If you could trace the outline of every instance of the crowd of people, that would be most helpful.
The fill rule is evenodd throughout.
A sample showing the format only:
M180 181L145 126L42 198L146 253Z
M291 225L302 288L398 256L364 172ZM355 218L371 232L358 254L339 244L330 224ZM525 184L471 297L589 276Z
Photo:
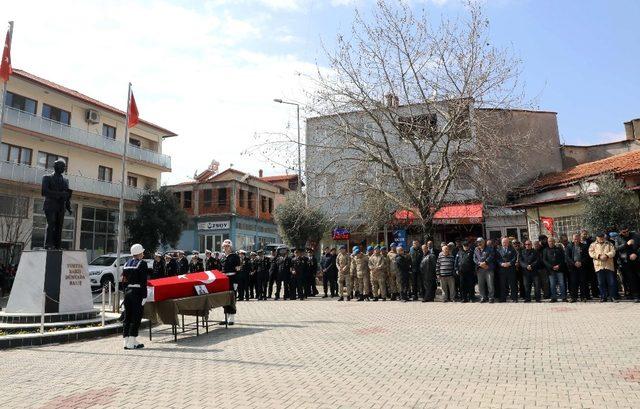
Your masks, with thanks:
M633 298L640 303L640 236L625 227L618 232L596 235L595 240L584 230L571 236L561 235L558 239L541 234L536 241L526 240L522 242L505 236L498 241L482 239L451 242L435 246L431 240L424 243L415 240L408 250L401 246L369 246L363 249L356 245L349 252L346 246L325 247L319 263L313 249L290 249L283 245L270 254L241 250L233 251L233 265L229 266L229 245L221 255L207 250L202 259L196 250L189 261L183 252L177 252L176 256L155 254L152 278L216 269L232 274L238 301L276 299L301 300L318 295L316 277L322 276L323 298L331 297L340 300L366 300L435 301L439 287L442 301L481 302L539 302L543 300L572 302L598 299L602 302L616 302L622 297Z

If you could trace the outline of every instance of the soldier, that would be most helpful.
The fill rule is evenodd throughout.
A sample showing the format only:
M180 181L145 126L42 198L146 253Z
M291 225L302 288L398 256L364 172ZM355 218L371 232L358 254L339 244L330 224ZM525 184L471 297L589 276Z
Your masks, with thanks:
M212 255L212 254L211 250L207 249L205 251L205 259L204 263L206 271L219 270L216 265L218 264L216 260Z
M204 271L204 265L202 261L199 256L199 252L194 250L192 258L190 262L189 261L188 271L191 273L200 272Z
M316 257L312 248L307 248L307 260L308 264L307 273L307 280L305 290L307 290L307 297L313 297L319 293L316 286L316 276L318 269L318 262Z
M372 255L369 259L369 269L371 273L374 301L380 300L385 301L387 296L385 279L386 281L386 272L388 268L388 257L382 255L379 246L376 246Z
M249 301L249 292L248 283L251 267L250 259L247 255L246 251L241 249L238 252L241 262L241 270L237 273L236 278L238 285L238 301Z
M184 251L180 250L178 252L178 261L177 259L178 266L178 270L179 274L187 274L189 271L189 262L185 256L185 255Z
M330 292L332 299L337 293L337 286L335 282L337 278L337 274L336 259L337 256L335 248L325 247L325 251L321 259L321 266L323 275L322 277L324 294L323 298L327 298Z
M411 267L411 258L405 254L402 246L397 246L396 249L397 255L395 258L395 262L398 272L399 279L400 283L400 295L403 302L409 302L409 294L410 290L409 283Z
M397 266L395 262L395 259L397 255L395 245L392 245L389 252L386 253L386 247L382 252L388 256L389 262L389 267L387 281L387 288L392 301L394 301L398 299L400 291L399 286L399 282Z
M257 252L251 252L250 255L249 264L250 264L248 280L248 296L251 300L257 292L256 285L257 277L256 279L257 269L257 265L255 261L257 258Z
M367 248L367 263L366 267L368 273L364 274L363 281L365 292L364 294L367 300L373 299L372 288L372 279L371 272L369 268L368 260L374 253L374 247L370 245Z
M256 273L256 298L259 300L267 300L267 285L269 277L270 265L270 261L268 257L264 257L264 250L259 250L255 259L254 262Z
M346 286L347 292L347 301L351 301L352 288L351 273L350 269L351 263L351 256L347 253L347 249L345 245L341 245L339 249L339 253L336 257L336 265L338 272L338 287L339 297L338 301L344 301L344 289Z
M306 296L305 286L306 282L306 275L309 268L307 258L304 256L303 249L297 248L294 251L294 257L292 261L291 272L291 281L290 288L292 301L296 299L296 292L298 300L304 300Z
M137 341L138 332L143 313L143 305L145 304L147 296L147 274L148 268L146 263L143 259L144 255L144 248L139 244L134 244L130 250L132 257L123 267L122 282L127 283L124 298L124 304L125 310L123 326L124 348L126 350L143 348L145 346Z
M270 262L269 277L267 285L268 289L267 294L268 298L272 298L273 288L274 285L277 281L277 268L275 267L276 261L278 257L277 250L273 250L271 254Z
M233 245L230 239L223 240L222 246L224 253L221 259L222 272L228 276L233 289L237 289L236 275L241 269L242 262L237 253L233 252ZM228 317L227 321L222 321L218 324L223 325L227 323L229 325L234 325L235 315L237 311L235 306L224 306L224 312Z
M277 258L272 262L271 269L271 274L276 276L276 287L275 300L279 300L281 287L284 286L284 291L283 298L287 300L290 296L290 287L291 265L292 267L291 258L288 256L289 250L286 246L282 246L277 249Z
M355 246L353 250L353 255L351 259L351 266L352 276L355 274L357 282L357 287L359 291L359 296L357 301L364 301L366 296L367 300L370 289L368 286L371 283L365 278L369 273L368 263L369 261L369 257L361 252L358 246Z
M151 278L154 279L161 278L166 276L166 268L164 260L162 257L163 256L159 253L157 251L154 255L153 269L152 276Z
M177 262L171 255L167 253L164 257L165 259L165 266L166 276L169 277L178 275L179 271L179 267Z

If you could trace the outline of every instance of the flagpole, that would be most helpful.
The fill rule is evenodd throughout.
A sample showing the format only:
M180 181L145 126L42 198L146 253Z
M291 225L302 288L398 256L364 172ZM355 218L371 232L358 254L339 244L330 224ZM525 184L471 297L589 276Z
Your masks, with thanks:
M5 110L5 106L7 87L7 81L3 81L2 94L2 109L0 113L0 144L2 143L4 124ZM9 47L11 46L13 29L14 22L9 20Z
M126 170L125 170L129 128L129 117L131 94L131 84L129 81L128 88L127 105L125 122L124 145L122 159L121 189L119 201L119 212L117 236L117 248L115 287L116 301L114 304L114 312L119 312L119 307L120 261L123 243L124 217L124 203L125 181Z

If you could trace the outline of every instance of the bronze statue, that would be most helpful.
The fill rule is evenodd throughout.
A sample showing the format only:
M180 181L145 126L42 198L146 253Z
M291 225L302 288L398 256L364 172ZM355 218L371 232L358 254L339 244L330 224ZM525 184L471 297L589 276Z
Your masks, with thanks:
M61 249L61 242L62 230L64 219L64 213L65 209L72 215L70 200L73 191L69 187L68 180L62 176L66 169L66 164L64 160L59 159L54 162L54 173L49 175L45 175L42 180L42 196L45 197L43 209L46 216L47 224L45 243L45 249Z

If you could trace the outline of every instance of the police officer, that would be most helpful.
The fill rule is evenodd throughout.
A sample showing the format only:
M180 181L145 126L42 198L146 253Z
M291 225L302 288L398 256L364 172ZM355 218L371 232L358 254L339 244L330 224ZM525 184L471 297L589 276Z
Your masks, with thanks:
M313 297L319 293L316 286L316 275L318 271L318 261L316 257L312 248L307 248L307 267L308 265L306 276L307 281L305 289L307 290L307 297Z
M249 300L249 289L248 285L251 266L250 260L247 255L246 251L241 249L238 252L241 262L242 262L240 271L236 274L236 279L238 286L237 290L238 292L238 300L240 301Z
M306 297L305 285L307 280L308 263L303 250L304 249L296 248L294 252L294 257L292 261L291 274L291 281L290 288L292 301L296 299L296 292L297 294L297 299L304 300Z
M185 274L189 272L189 263L185 255L184 251L180 250L178 252L178 261L177 259L178 266L178 270L179 274Z
M237 289L236 275L241 269L242 263L240 257L233 250L233 243L228 239L224 240L222 245L224 253L221 259L222 272L228 276L233 289ZM228 321L228 325L234 325L235 315L237 311L235 306L224 306L224 313L228 315L227 322L222 321L218 324L225 325Z
M205 251L205 259L204 263L206 271L219 270L219 268L216 268L217 263L215 258L212 255L212 254L211 250L207 249Z
M287 299L291 296L290 282L292 263L291 258L288 256L289 250L286 246L282 246L277 249L277 256L271 267L271 273L276 275L276 287L275 300L279 300L281 287L284 286L284 294L283 298Z
M169 277L178 275L179 271L179 267L177 262L171 255L167 253L164 258L165 258L165 266L166 276Z
M126 350L143 348L145 346L137 341L138 332L143 313L143 305L145 304L147 295L147 272L148 267L146 263L143 259L144 253L144 248L139 244L134 244L130 250L132 257L123 267L122 282L127 283L127 285L124 296L124 306L125 310L123 326L124 348Z
M161 254L157 252L154 255L154 257L152 277L154 279L161 278L166 276L166 269L165 262Z
M202 260L199 256L199 252L194 250L192 258L189 264L189 272L191 273L200 272L204 271L204 265Z
M321 259L321 266L323 274L323 286L324 294L323 298L327 298L330 290L331 297L336 296L337 290L336 279L337 281L337 276L336 257L337 257L335 248L326 247L323 255Z
M258 250L256 260L255 258L254 262L256 273L256 296L258 300L267 300L267 286L269 278L270 264L270 259L264 256L264 250Z

